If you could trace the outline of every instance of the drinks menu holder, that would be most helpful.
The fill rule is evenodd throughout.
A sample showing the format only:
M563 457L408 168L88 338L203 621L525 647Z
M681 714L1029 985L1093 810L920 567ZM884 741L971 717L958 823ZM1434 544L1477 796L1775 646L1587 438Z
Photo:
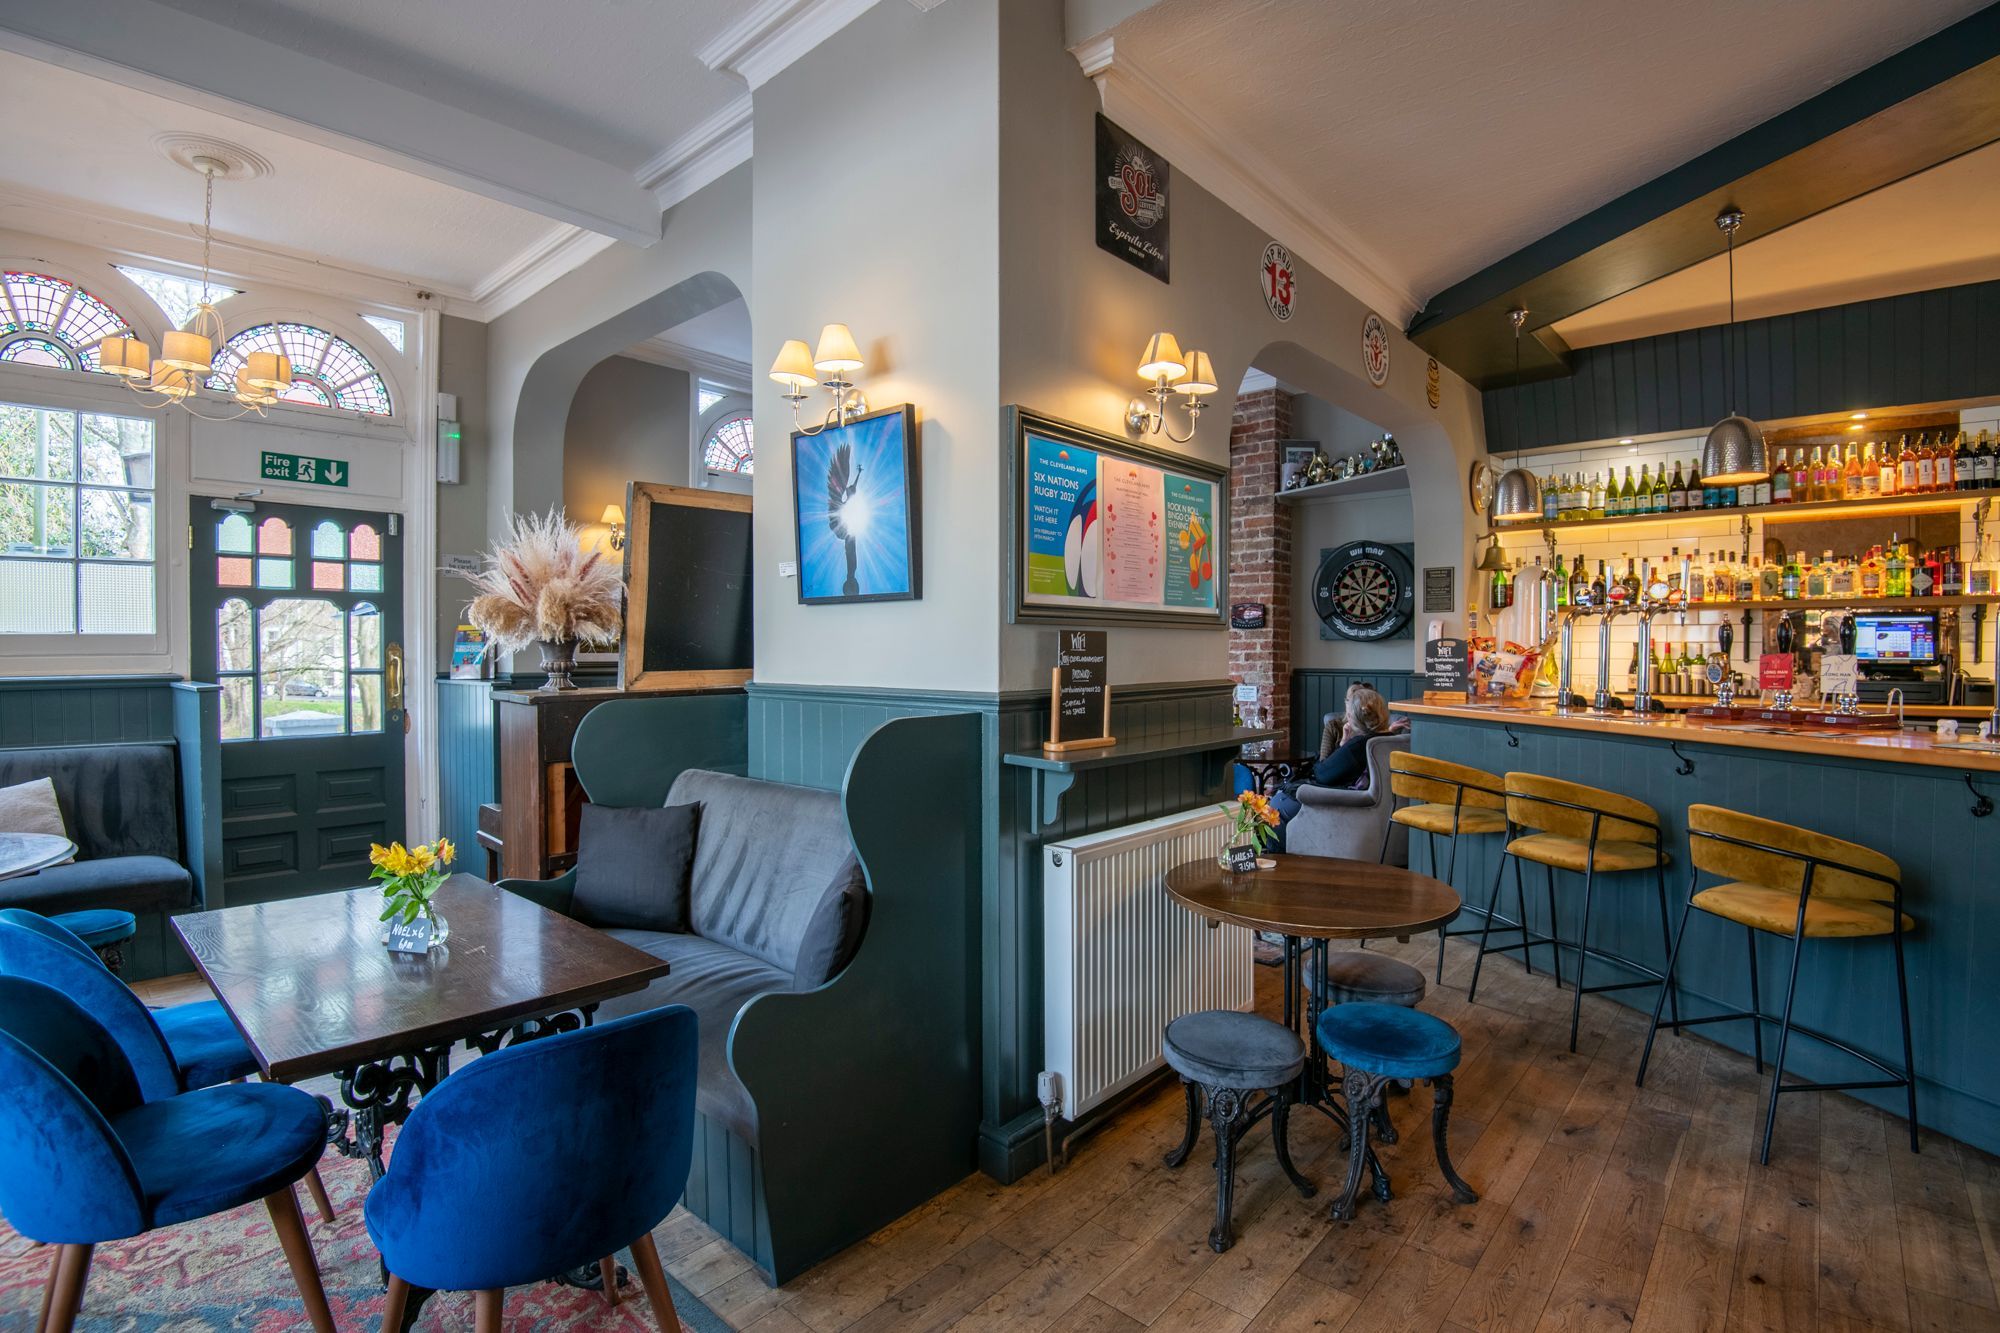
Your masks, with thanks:
M1064 630L1057 634L1057 665L1052 669L1050 735L1041 747L1050 755L1111 746L1117 742L1110 732L1110 686L1108 680L1106 632L1101 630Z

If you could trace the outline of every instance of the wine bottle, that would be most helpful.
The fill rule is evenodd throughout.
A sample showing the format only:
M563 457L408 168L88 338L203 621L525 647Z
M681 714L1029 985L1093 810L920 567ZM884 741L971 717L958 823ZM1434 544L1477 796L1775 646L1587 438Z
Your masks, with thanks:
M1899 441L1897 460L1896 494L1911 494L1920 492L1921 467L1917 454L1912 448L1906 434ZM1921 448L1921 435L1918 443Z
M1791 503L1792 497L1790 465L1786 449L1781 448L1776 451L1771 480L1771 498L1770 502L1774 505Z
M1670 512L1685 511L1688 507L1687 487L1684 474L1680 462L1676 460L1668 491L1668 508Z

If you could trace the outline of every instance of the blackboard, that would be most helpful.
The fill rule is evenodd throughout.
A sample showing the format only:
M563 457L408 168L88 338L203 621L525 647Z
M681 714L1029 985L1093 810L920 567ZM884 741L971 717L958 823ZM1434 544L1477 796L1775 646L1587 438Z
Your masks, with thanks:
M1441 638L1428 641L1425 650L1426 689L1437 692L1466 693L1469 688L1469 666L1466 640L1454 638Z
M745 683L753 665L752 545L750 499L746 496L635 482L628 487L627 508L631 525L626 555L627 605L623 676L626 688L697 687Z
M1055 750L1109 745L1109 692L1106 632L1099 630L1063 630L1057 634L1057 662L1052 678L1050 739L1044 748Z

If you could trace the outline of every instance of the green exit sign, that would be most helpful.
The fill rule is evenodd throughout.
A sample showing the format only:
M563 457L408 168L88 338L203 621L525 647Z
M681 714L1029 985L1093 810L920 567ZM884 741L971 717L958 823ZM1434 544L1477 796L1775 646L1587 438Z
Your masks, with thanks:
M266 480L347 488L350 469L349 464L339 460L267 451L263 451L261 457L261 477Z

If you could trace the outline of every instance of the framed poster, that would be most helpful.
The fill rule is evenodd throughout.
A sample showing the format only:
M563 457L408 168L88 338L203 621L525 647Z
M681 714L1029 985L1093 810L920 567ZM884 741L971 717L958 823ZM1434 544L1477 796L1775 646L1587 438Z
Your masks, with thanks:
M1098 247L1164 282L1170 281L1169 206L1171 170L1167 161L1100 113L1096 117L1095 186L1096 208L1095 230Z
M636 481L627 485L625 508L630 520L624 553L627 594L621 648L621 683L627 689L744 685L751 677L753 662L751 496Z
M792 433L793 488L798 602L810 605L921 599L921 464L915 407L906 404L853 417L843 426L831 426L815 434Z
M1226 557L1222 531L1228 516L1227 467L1138 444L1013 406L1005 410L1010 445L1010 565L1013 621L1099 625L1146 624L1220 629L1226 623Z

